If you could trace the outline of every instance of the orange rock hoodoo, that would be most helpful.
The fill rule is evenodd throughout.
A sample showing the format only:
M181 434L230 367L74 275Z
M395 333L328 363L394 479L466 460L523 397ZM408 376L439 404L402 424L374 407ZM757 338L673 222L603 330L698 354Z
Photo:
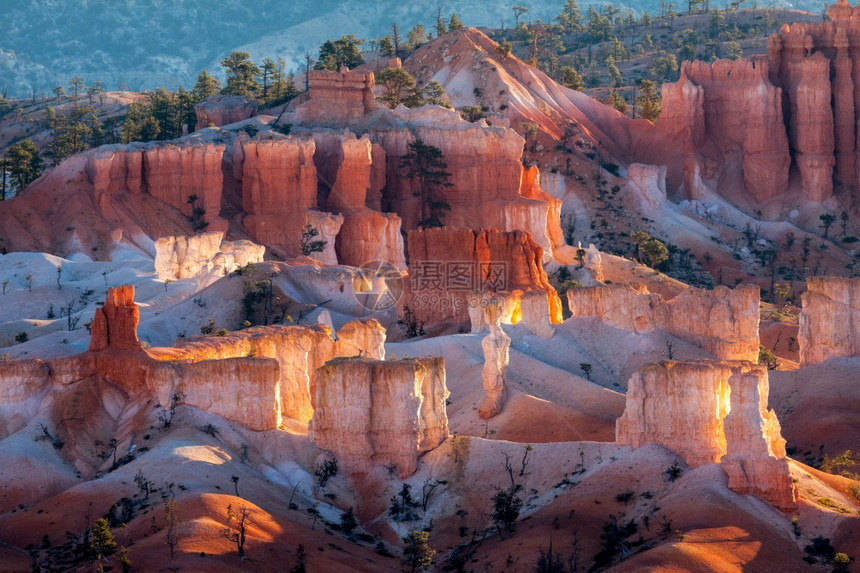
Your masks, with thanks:
M391 361L381 361L356 358L331 361L319 369L313 399L314 415L309 425L308 436L317 446L334 452L349 472L365 474L374 466L394 464L401 480L415 473L419 454L437 447L448 437L448 424L445 404L449 393L446 386L444 359L439 357Z
M616 423L616 440L620 444L638 447L648 444L662 445L680 455L689 466L694 467L709 463L721 463L728 476L729 487L740 493L756 495L783 511L796 508L797 492L790 475L785 450L785 441L781 436L779 423L774 413L767 410L768 386L767 369L747 362L701 361L652 363L639 369L629 381L625 411Z
M546 333L550 323L557 324L561 322L561 305L557 293L549 283L541 262L542 250L526 231L501 232L494 230L453 229L447 228L410 231L408 238L409 258L409 279L406 285L404 299L417 318L427 325L434 325L446 322L463 325L472 324L473 331L482 331L488 324L483 325L481 307L487 305L490 298L496 298L503 302L501 321L508 324L522 322L534 330Z
M802 298L803 308L800 317L800 326L798 336L801 366L806 366L822 362L830 358L840 356L845 357L860 356L860 278L820 277L809 277L807 281L807 289Z
M684 176L686 194L696 197L696 177L713 168L716 179L724 178L724 187L736 184L732 174L742 171L745 186L755 203L763 203L783 193L788 187L788 168L791 161L797 165L804 198L813 201L823 201L834 195L834 182L843 199L856 204L860 199L860 135L857 128L860 117L860 51L860 29L856 25L860 10L851 7L846 0L840 0L826 11L830 21L814 24L785 25L768 40L768 56L736 61L717 61L710 65L700 62L684 62L678 83L663 85L663 109L658 128L682 139L686 145Z

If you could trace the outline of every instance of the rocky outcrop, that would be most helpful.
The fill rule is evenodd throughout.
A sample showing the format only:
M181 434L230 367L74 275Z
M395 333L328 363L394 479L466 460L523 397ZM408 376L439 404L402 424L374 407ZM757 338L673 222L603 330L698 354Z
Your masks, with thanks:
M456 229L447 227L440 229L417 230L409 233L409 280L405 287L404 300L418 319L430 326L446 322L465 325L472 321L473 332L476 327L470 314L480 315L477 309L486 304L480 301L489 298L503 298L501 318L503 323L515 324L521 321L531 329L544 335L552 335L551 324L561 323L561 305L557 293L549 283L541 262L542 250L525 231L502 232L491 230ZM522 313L524 300L528 300L528 313Z
M208 97L193 107L197 118L196 129L203 129L209 127L217 127L243 121L257 114L257 103L243 96L233 96L217 95Z
M551 260L553 247L563 243L558 213L561 204L540 189L537 170L526 171L521 163L524 141L515 131L499 127L488 127L463 121L457 113L434 106L427 106L411 110L401 106L394 111L397 127L374 127L367 131L372 140L384 149L387 160L387 174L383 202L402 218L404 230L411 231L418 227L421 220L427 217L427 208L419 178L405 177L401 158L409 152L409 144L418 139L440 150L448 173L448 186L438 186L430 191L432 200L446 202L451 211L445 211L442 220L446 226L465 228L493 228L509 231L520 229L530 232L544 252L544 262Z
M448 424L445 403L449 393L446 387L444 359L435 357L389 361L354 359L334 360L321 367L316 374L317 382L313 396L314 415L309 425L308 436L318 447L332 451L350 473L365 474L375 466L394 465L400 478L404 479L415 472L419 455L440 445L448 436Z
M129 284L109 289L105 303L102 307L96 309L91 328L90 351L103 351L109 348L128 350L142 350L142 346L137 336L137 327L139 323L139 310L134 300L134 287Z
M222 158L224 154L225 146L212 144L200 145L186 145L165 144L147 148L143 153L144 175L147 193L182 212L185 216L191 218L194 214L194 208L203 209L202 221L211 225L219 221L223 188ZM196 201L191 201L192 197L196 197Z
M612 285L568 289L568 306L573 316L593 316L617 328L634 332L649 332L661 330L699 347L720 359L757 361L759 349L759 288L754 285L743 285L733 289L720 286L711 291L690 288L667 302L660 294L651 293L642 285Z
M510 337L502 329L500 323L500 307L492 304L488 309L489 319L491 323L489 333L482 339L482 347L484 355L484 363L482 371L483 386L487 396L477 410L481 419L489 419L501 412L506 396L505 376L509 362Z
M343 222L343 217L317 211L317 170L314 162L315 144L313 138L301 137L276 137L269 139L239 139L234 143L233 158L233 174L241 183L243 209L246 215L242 223L254 239L270 247L281 256L293 257L301 254L302 231L310 224L320 234L313 239L327 242L322 252L315 252L311 255L327 263L336 264L335 238Z
M86 152L84 171L102 215L115 216L111 201L122 192L137 194L145 192L180 211L185 216L191 219L195 208L202 209L201 222L209 224L209 230L221 230L227 226L220 218L223 178L221 163L225 149L224 145L189 143L177 144L150 143L140 144L105 146ZM193 203L188 200L193 196L197 198Z
M279 389L279 409L283 416L305 423L310 420L313 410L311 406L316 370L327 362L337 357L364 357L381 360L385 357L384 352L385 330L376 320L348 322L335 335L330 327L324 325L310 326L270 326L256 327L230 333L226 336L197 338L192 341L178 341L178 355L181 359L193 362L249 356L274 358L279 368L275 382Z
M729 477L729 486L740 493L757 495L782 510L795 509L797 493L790 476L778 422L773 412L766 409L768 389L766 368L745 362L713 361L670 362L642 366L631 378L628 385L626 409L616 423L616 439L619 444L637 447L648 444L661 445L677 453L691 467L720 462Z
M399 268L405 268L405 253L399 217L392 213L382 213L367 207L367 194L373 185L380 185L380 181L374 181L373 146L367 136L357 139L351 132L313 131L316 147L314 161L317 168L319 196L327 205L327 211L343 216L343 222L336 239L335 248L338 261L342 264L359 267L374 261L381 261ZM382 156L375 159L385 162L384 150Z
M339 72L324 70L310 70L308 74L310 100L304 102L294 110L293 122L314 125L333 125L340 126L362 118L367 113L379 107L373 92L375 81L373 73L361 70L351 71L343 67Z
M277 429L285 416L306 424L312 416L311 402L317 368L336 357L363 357L384 360L385 329L375 320L347 322L335 335L329 326L274 326L250 328L224 336L200 338L184 342L179 347L143 349L135 333L139 315L131 285L110 289L104 307L97 309L93 323L90 351L76 356L48 360L0 361L0 436L18 430L38 411L42 399L50 390L97 377L135 397L143 396L166 409L176 395L181 403L208 411L256 431ZM440 379L444 391L444 369L427 383L429 388ZM428 444L435 435L429 428L422 439ZM422 409L428 420L433 416Z
M162 237L155 242L155 269L159 279L179 279L203 277L209 275L221 276L250 263L262 262L265 252L265 247L246 240L231 242L223 241L224 232L211 232L192 236Z
M659 129L682 140L686 149L684 180L687 197L695 198L696 179L705 160L698 155L719 163L721 170L714 176L730 178L742 171L744 185L756 203L764 202L784 192L788 186L789 148L782 112L782 90L770 82L767 62L763 59L747 60L717 60L712 64L696 61L683 63L678 83L663 85L662 110Z
M802 310L799 321L800 325L798 337L800 360L802 367L822 362L836 356L860 356L860 278L820 277L809 277L807 281L807 290L802 296Z
M685 141L685 186L689 197L698 199L693 192L697 168L708 162L717 162L718 189L728 194L738 185L732 174L742 167L744 184L755 205L766 202L787 190L790 160L796 164L803 198L816 202L824 201L836 194L845 206L855 208L860 196L860 132L857 127L860 107L860 33L856 25L860 12L845 0L839 0L827 10L829 21L786 25L768 39L768 56L731 62L719 60L710 66L699 62L684 62L679 82L663 85L663 109L658 128Z

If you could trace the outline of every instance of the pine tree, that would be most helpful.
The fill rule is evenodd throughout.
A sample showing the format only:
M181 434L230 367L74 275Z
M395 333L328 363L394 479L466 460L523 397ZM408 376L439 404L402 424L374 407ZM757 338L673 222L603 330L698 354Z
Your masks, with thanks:
M91 529L90 538L90 549L94 557L94 561L98 561L113 553L116 549L117 545L109 526L107 518L101 518L96 520Z
M415 79L404 68L389 68L379 73L376 77L377 84L385 87L385 92L377 98L386 104L389 108L393 109L403 102L410 92L415 89L416 85Z
M460 29L464 27L462 23L456 13L452 13L449 22L449 30L453 31Z
M191 91L198 102L208 97L218 94L221 88L221 83L219 79L211 75L206 70L202 70L198 76L195 84Z
M351 34L342 37L336 41L328 40L320 47L318 59L313 68L317 70L325 70L338 71L341 67L354 68L364 63L359 47L364 43Z
M661 103L659 94L657 92L656 84L653 80L642 80L639 90L639 95L636 95L635 102L639 109L639 113L641 118L654 122L659 117L661 110Z
M260 87L255 78L260 75L260 68L250 60L250 56L247 52L235 51L222 61L221 64L225 69L227 74L227 84L222 93L228 95L238 95L250 97L254 95L258 92Z
M438 197L439 192L444 188L453 186L449 179L452 175L446 171L447 165L439 148L426 143L421 139L416 139L408 145L409 150L401 159L400 167L406 177L417 182L416 195L422 199L421 219L417 225L427 228L444 226L443 220L445 212L450 210L450 205Z
M626 114L628 109L628 105L626 101L617 90L613 89L610 93L608 101L609 105L623 114Z
M582 30L582 14L576 0L566 0L565 4L561 12L556 18L556 20L564 29L567 33L577 32Z
M6 158L6 169L9 170L11 182L15 185L17 194L29 183L37 178L41 171L42 163L38 150L30 139L25 139L8 147Z
M393 42L391 36L384 36L379 42L379 50L381 55L384 56L390 57L395 55L395 50Z

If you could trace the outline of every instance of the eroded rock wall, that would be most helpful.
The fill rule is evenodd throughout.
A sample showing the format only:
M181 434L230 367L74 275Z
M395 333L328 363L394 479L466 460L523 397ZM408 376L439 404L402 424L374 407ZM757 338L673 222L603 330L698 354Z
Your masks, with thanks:
M700 62L684 62L679 82L663 85L663 109L658 128L685 141L685 186L689 197L696 198L694 194L696 171L716 162L716 178L725 178L719 190L729 192L738 185L732 174L742 168L744 185L754 204L762 204L782 194L788 187L790 162L797 166L803 199L821 203L836 194L846 208L856 208L860 199L858 168L860 161L860 85L860 29L856 24L860 11L845 0L839 0L827 9L828 21L785 25L768 39L768 56L736 61L718 60L711 65Z
M757 203L764 202L784 192L788 188L789 146L782 113L782 90L770 82L767 61L761 58L749 60L717 60L713 64L697 61L683 63L679 81L674 84L664 84L660 129L681 139L690 155L702 154L709 159L718 160L727 174L742 171L747 190ZM693 197L695 169L685 165L685 186L688 196Z
M456 113L433 106L411 109L397 108L393 114L400 125L393 127L372 127L368 132L371 139L382 147L387 159L386 185L382 200L383 205L400 216L406 231L417 229L420 221L428 216L419 179L405 176L401 158L409 152L409 144L418 139L439 149L449 174L448 186L440 186L433 190L433 200L446 202L450 207L441 219L446 226L465 228L494 228L507 231L519 229L528 231L544 250L544 263L551 259L553 247L564 243L559 220L560 204L540 189L537 169L527 172L521 163L524 141L515 131L499 127L488 127L463 121Z
M798 339L801 366L807 366L818 363L837 356L860 356L860 278L820 277L809 277L807 281L807 290L802 296L802 310L799 320L800 325Z
M720 286L711 291L689 288L668 302L658 294L650 293L644 285L613 285L573 288L568 290L568 306L573 316L592 316L620 329L636 332L649 332L661 330L699 347L720 359L757 361L759 348L759 288L754 285L743 285L733 289Z
M440 445L449 436L445 402L448 395L445 379L444 359L440 357L390 361L355 359L334 360L321 367L316 374L317 382L313 398L314 415L309 425L308 437L319 447L334 452L350 473L366 474L375 466L394 464L401 480L415 473L419 455Z

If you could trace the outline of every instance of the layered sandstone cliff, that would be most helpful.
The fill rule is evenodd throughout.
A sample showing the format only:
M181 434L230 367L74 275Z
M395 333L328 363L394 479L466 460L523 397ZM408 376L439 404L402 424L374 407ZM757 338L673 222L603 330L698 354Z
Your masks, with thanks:
M485 327L480 310L492 298L502 299L502 323L513 324L521 322L536 332L548 336L552 335L551 324L561 323L561 305L557 293L549 283L541 262L542 250L526 231L501 232L493 230L456 229L447 227L439 229L416 230L409 233L409 280L405 287L404 300L418 319L431 326L445 322L464 325L472 323L473 331L478 332Z
M798 338L801 365L806 366L818 363L837 356L860 356L860 278L818 277L809 277L807 281L807 290L802 296L802 308Z
M95 199L103 215L109 216L113 214L112 200L122 192L137 194L144 192L173 207L190 219L194 213L194 208L203 209L201 220L209 225L211 230L223 230L225 223L220 219L223 179L221 164L225 149L224 145L192 143L174 144L149 144L104 146L88 152L84 155L86 159L84 170L88 183L92 186Z
M742 285L734 289L720 286L711 291L690 288L667 302L660 294L650 293L644 285L614 285L574 288L568 290L568 306L573 316L593 316L615 327L634 332L649 332L661 330L699 347L720 359L757 361L759 349L759 287L754 285Z
M319 198L326 206L326 210L342 216L343 223L337 236L335 247L339 263L358 267L374 261L381 261L399 268L405 268L405 256L400 218L392 213L382 213L367 206L369 195L380 196L385 183L384 171L374 166L374 161L381 162L384 170L385 154L380 147L374 155L374 147L367 136L358 138L349 131L341 132L315 130L312 134L315 142L314 162L317 168ZM373 204L380 202L373 198Z
M699 62L684 62L679 82L663 85L663 109L658 128L684 141L686 147L684 173L687 195L694 197L696 172L709 163L716 166L719 191L731 193L737 182L732 175L742 168L744 184L754 204L761 204L783 193L788 187L790 161L797 166L802 198L818 203L836 194L845 206L856 208L860 193L858 166L860 159L860 85L860 29L855 25L860 13L845 0L839 0L827 10L829 21L786 25L768 39L768 56L730 62L718 60L711 65Z
M397 127L387 125L369 128L368 135L384 149L387 159L387 171L383 202L401 217L404 229L411 232L427 214L425 193L430 193L432 201L442 201L451 207L441 218L445 225L464 228L493 228L509 231L518 229L528 231L543 249L545 262L551 259L553 248L563 243L559 217L560 203L540 189L537 170L526 171L521 163L524 141L515 131L499 127L488 127L463 121L457 113L433 106L410 110L402 107L393 112ZM409 144L417 139L440 149L448 174L448 186L439 186L429 191L422 189L420 177L406 177L401 158L409 152Z
M97 310L93 323L90 350L80 355L46 361L30 360L0 362L0 398L5 398L0 406L0 431L10 433L20 428L38 409L42 399L50 389L74 384L80 381L97 378L123 390L129 396L147 396L166 409L177 396L180 403L206 410L256 431L277 429L285 416L306 423L312 415L311 402L316 368L338 356L384 359L385 331L377 321L351 322L342 327L335 338L329 326L275 326L251 328L222 337L209 337L192 340L177 348L144 350L135 333L140 316L131 285L110 289L104 305Z
M796 506L797 492L789 473L783 441L775 414L767 409L768 382L766 368L746 362L716 361L669 362L643 366L629 381L626 408L616 425L617 443L637 447L648 444L661 445L677 453L691 467L721 462L729 478L729 487L740 493L756 495L780 509L791 510Z
M699 155L718 161L721 170L715 177L730 177L741 171L746 189L759 204L784 192L788 188L789 147L782 114L782 90L772 84L769 78L767 61L760 59L749 60L717 60L712 64L696 61L683 63L679 81L674 84L664 84L660 129L681 139L685 144L684 184L688 196L694 198L697 185L693 179L701 174L696 165L703 162Z
M317 382L313 396L314 415L309 425L308 436L319 447L334 452L349 473L366 473L376 466L395 464L399 478L404 479L415 472L419 455L440 445L448 436L448 424L445 404L449 393L446 386L444 358L439 357L389 361L368 360L359 358L334 360L321 367L316 374Z
M339 72L324 70L309 70L308 77L310 98L297 107L294 112L293 121L313 125L333 125L340 126L362 118L367 113L379 108L373 92L375 84L374 73L360 70L351 71L343 67Z

